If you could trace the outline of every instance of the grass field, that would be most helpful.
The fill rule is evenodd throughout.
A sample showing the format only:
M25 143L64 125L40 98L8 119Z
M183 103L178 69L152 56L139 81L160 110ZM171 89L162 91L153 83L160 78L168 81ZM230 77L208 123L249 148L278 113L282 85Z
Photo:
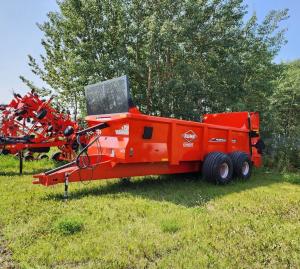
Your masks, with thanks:
M47 169L53 166L52 162L43 161L25 164L25 176L19 177L17 173L18 162L10 158L0 158L0 268L162 268L300 268L300 175L296 173L282 175L261 170L256 172L249 181L235 181L225 186L216 186L205 182L196 175L192 176L183 175L177 176L137 178L125 183L118 180L93 182L85 184L79 183L70 184L70 199L66 202L62 201L63 185L48 188L31 184L32 173Z

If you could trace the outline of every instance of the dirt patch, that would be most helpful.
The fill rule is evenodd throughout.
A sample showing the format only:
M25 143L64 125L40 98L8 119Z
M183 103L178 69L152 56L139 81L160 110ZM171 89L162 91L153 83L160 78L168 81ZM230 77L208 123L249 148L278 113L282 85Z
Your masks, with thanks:
M7 245L7 243L2 234L0 232L0 268L7 269L18 269L19 267L15 265L13 261L12 260L12 252L6 247Z

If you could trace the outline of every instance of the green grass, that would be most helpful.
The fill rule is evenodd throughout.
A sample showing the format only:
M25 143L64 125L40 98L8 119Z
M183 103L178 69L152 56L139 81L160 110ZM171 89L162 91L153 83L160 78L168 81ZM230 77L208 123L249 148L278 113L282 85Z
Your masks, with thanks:
M54 165L48 161L25 163L26 176L18 177L18 162L12 158L1 158L0 163L0 231L6 240L6 244L13 254L12 259L22 268L166 268L300 268L300 174L280 174L264 171L257 171L249 181L237 181L225 186L216 186L205 182L196 176L173 176L137 178L125 183L119 180L103 181L70 184L70 199L65 203L63 199L63 184L48 188L31 184L33 172L50 168Z
M56 231L57 231L63 235L69 235L74 234L81 231L83 228L83 221L77 218L63 218L59 220L56 225Z

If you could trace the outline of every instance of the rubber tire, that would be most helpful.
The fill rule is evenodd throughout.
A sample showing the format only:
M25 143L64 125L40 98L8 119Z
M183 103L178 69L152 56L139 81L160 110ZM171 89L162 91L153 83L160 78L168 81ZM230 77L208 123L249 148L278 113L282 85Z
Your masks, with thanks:
M60 156L62 156L62 153L60 152L56 152L51 156L51 160L55 161L56 162L60 162L63 160L60 160Z
M47 114L47 110L46 109L42 109L38 112L37 113L36 118L40 120L44 118Z
M10 154L10 150L6 149L1 149L0 151L0 155L3 154L1 155L6 155Z
M26 162L30 162L34 161L34 156L30 155L26 155L25 154L24 159Z
M43 154L39 156L38 159L41 160L49 160L49 156L45 154Z
M71 126L70 126L66 127L66 129L64 131L64 136L67 137L71 136L74 132L74 128Z
M215 183L218 184L226 184L231 181L233 174L233 164L231 158L227 155L221 152L210 152L206 157L203 163L202 168L202 173L205 179ZM228 166L229 170L228 174L226 178L222 178L220 174L220 166L225 162Z
M229 156L231 157L233 164L234 172L234 176L243 179L248 179L251 177L252 169L252 163L250 158L248 154L244 152L236 151L234 152L232 152ZM244 162L248 162L249 167L249 171L247 175L244 175L242 171L242 167L244 163Z
M17 110L15 114L17 115L15 116L21 116L26 114L27 112L27 110L25 109L21 110Z

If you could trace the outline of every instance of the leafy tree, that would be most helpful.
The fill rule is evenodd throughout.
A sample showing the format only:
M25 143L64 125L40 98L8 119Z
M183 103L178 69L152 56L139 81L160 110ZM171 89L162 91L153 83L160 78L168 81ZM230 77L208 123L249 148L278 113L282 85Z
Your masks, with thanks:
M202 113L230 110L263 110L273 87L272 81L278 76L279 69L273 62L274 57L284 42L284 31L278 28L279 23L287 17L287 11L273 11L267 16L262 24L258 25L255 13L246 24L243 19L248 10L241 0L168 0L152 1L130 0L62 0L58 2L60 12L49 12L48 20L38 27L45 33L42 42L46 54L41 56L41 66L34 57L29 56L29 64L33 72L45 81L58 95L60 100L73 108L75 115L84 111L84 93L83 89L85 85L124 74L129 74L133 97L143 112L158 115L179 117L198 120Z
M293 167L300 168L300 141L299 137L300 131L300 60L284 65L284 71L280 78L278 79L276 89L270 98L269 117L270 121L269 125L271 141L271 146L277 159L279 168L284 169L289 169Z

